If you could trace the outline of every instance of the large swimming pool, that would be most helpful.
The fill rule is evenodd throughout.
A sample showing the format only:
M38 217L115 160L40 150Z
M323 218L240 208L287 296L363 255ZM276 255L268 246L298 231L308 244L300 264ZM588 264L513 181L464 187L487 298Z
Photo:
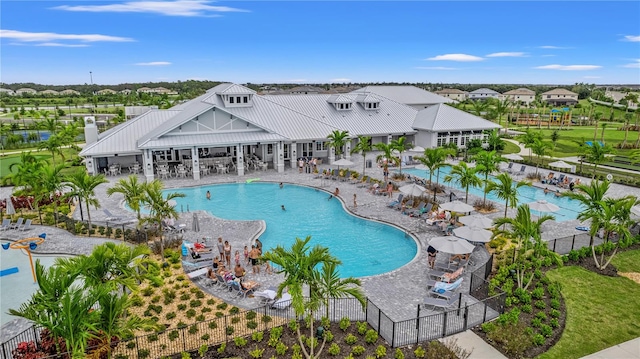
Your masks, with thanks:
M357 277L369 276L389 272L410 262L417 255L417 245L414 239L399 228L382 223L363 219L352 215L345 211L340 201L335 199L329 200L326 192L313 188L287 184L281 189L277 183L255 183L222 184L188 188L174 189L166 191L184 193L186 197L176 199L178 208L207 211L219 218L234 220L265 220L267 229L260 237L265 251L280 245L288 248L294 243L296 236L303 239L308 236L312 236L311 245L318 244L329 248L331 253L344 263L339 269L342 277L352 276ZM206 200L207 189L211 192L211 200ZM286 210L280 209L283 204Z
M550 214L556 217L556 221L560 222L569 220L576 219L582 208L580 203L565 197L558 197L551 193L545 194L543 190L534 187L525 186L518 188L518 205L524 204L540 200L545 200L560 207L560 211L544 214ZM439 183L458 189L464 192L466 190L453 182L445 183L444 178L450 171L450 167L442 167L439 173ZM403 169L403 173L406 173L429 180L429 170L409 169ZM469 188L469 194L474 196L483 197L484 186L479 188ZM487 195L487 199L503 205L505 201L500 199L491 193ZM435 183L437 172L435 172L432 179ZM495 178L491 176L488 178L492 179ZM552 189L555 186L548 186ZM531 212L536 213L536 211Z

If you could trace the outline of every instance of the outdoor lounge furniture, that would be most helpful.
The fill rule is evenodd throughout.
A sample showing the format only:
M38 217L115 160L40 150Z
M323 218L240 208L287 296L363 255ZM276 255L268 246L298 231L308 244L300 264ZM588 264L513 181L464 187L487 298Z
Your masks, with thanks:
M457 290L460 286L464 278L460 278L453 283L439 282L435 283L433 287L429 292L432 296L435 296L447 299L449 299L456 294Z
M19 217L17 221L11 224L10 225L9 229L17 229L22 226L24 222L24 218L23 217Z
M8 230L10 228L11 224L11 220L9 219L3 219L2 224L0 226L0 230Z
M404 196L403 194L399 194L396 200L393 201L388 204L389 209L390 208L394 208L402 202Z
M450 308L454 306L454 304L458 301L460 294L449 297L451 298L447 299L437 298L432 297L428 297L424 299L423 305L430 307L434 310L441 309L445 310Z
M27 219L22 225L17 228L20 231L26 231L32 229L32 219Z
M283 293L281 298L277 300L273 303L272 308L277 309L284 309L288 308L291 304L291 295L288 293Z

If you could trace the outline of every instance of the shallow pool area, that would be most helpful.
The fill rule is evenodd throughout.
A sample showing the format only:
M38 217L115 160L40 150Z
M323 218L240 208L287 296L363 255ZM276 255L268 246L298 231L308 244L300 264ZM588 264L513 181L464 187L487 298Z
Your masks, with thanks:
M22 250L15 249L3 250L0 249L0 269L5 270L17 267L18 271L14 273L0 276L0 315L1 325L17 318L7 313L9 309L18 309L21 304L29 300L34 292L38 289L38 285L34 282L30 266L28 255ZM62 256L57 256L39 255L33 254L34 268L37 259L47 268L54 263L55 259Z
M332 254L344 262L339 268L341 277L359 277L375 275L391 271L405 265L415 258L418 249L416 241L399 228L391 225L354 216L347 212L337 198L330 199L327 192L314 188L288 184L280 188L277 183L254 182L250 183L217 184L198 187L172 189L166 191L184 193L186 197L176 199L178 211L185 210L204 210L219 218L234 220L265 220L267 230L260 236L264 252L279 245L289 248L296 238L312 237L311 245L321 245L329 248ZM217 238L216 233L204 233L202 235ZM209 190L212 198L207 201L206 194ZM250 245L248 238L245 244Z
M544 193L544 190L535 187L523 186L518 189L518 204L520 205L541 200L545 200L560 207L559 211L551 213L543 213L555 216L557 222L559 222L576 219L581 210L581 205L578 201L572 200L566 197L558 197L551 193ZM439 183L459 190L463 192L466 190L453 182L445 183L443 178L450 172L450 167L442 167L439 172ZM412 174L410 175L425 178L428 182L429 176L429 171L410 168L408 169L403 169L403 173ZM469 188L469 194L474 196L483 197L484 186L476 188ZM504 206L504 200L499 199L494 194L489 193L486 198ZM436 181L437 172L434 172L432 180ZM553 190L555 186L548 186ZM531 210L535 214L540 214L535 211ZM495 177L489 176L490 180ZM464 201L464 196L460 199Z

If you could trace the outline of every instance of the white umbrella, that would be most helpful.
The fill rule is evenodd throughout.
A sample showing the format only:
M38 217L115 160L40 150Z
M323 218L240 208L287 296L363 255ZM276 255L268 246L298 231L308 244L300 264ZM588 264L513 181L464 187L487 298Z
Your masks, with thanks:
M490 230L475 228L467 226L462 226L464 227L459 227L453 230L454 235L461 238L465 239L471 242L480 242L485 243L489 242L493 234Z
M13 205L11 197L7 198L6 199L6 214L8 215L12 215L16 213L15 208Z
M552 203L550 203L545 200L539 200L537 201L528 203L529 206L531 210L534 210L540 212L554 212L559 211L560 207Z
M429 169L428 167L422 164L420 165L415 166L415 169L428 171Z
M561 161L557 161L549 163L550 168L551 167L560 168L566 168L568 169L573 167L573 166L565 162L560 160Z
M399 188L399 191L404 194L410 196L421 196L426 190L425 188L414 183L410 183L412 184L405 185Z
M520 161L524 159L523 157L517 154L511 153L513 154L507 154L502 156L503 158L516 161Z
M348 167L354 165L354 163L353 162L343 158L333 162L332 165L334 165L338 166L338 172L340 168L340 166L344 166Z
M458 222L459 222L469 227L473 228L477 228L484 229L489 228L493 226L493 220L477 213L476 215L463 216L458 218Z
M172 199L172 200L167 201L167 204L172 207L175 207L177 205L177 201Z
M192 230L195 232L199 232L200 230L199 222L198 217L196 213L193 214Z
M636 215L639 216L640 216L640 205L636 205L631 208L631 212ZM7 206L7 210L8 212L8 208Z
M416 146L408 150L408 152L417 152L422 153L426 150L422 147L420 146Z
M429 241L429 245L441 252L452 254L467 254L472 252L475 248L473 244L464 239L459 238L454 236L443 236L441 237L434 237Z
M475 210L474 207L463 202L458 200L454 201L445 203L439 205L439 208L441 208L444 210L461 213L466 213L471 212Z

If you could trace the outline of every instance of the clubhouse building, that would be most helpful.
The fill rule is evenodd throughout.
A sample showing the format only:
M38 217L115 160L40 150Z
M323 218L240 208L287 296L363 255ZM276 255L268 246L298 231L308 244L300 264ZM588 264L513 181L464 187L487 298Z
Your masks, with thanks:
M351 148L358 142L358 136L371 136L372 144L389 142L403 136L416 147L432 148L452 142L462 148L471 139L484 139L488 131L499 128L497 124L447 105L451 100L412 86L385 86L370 86L345 94L313 94L261 95L246 87L231 83L223 83L211 89L201 96L167 110L151 109L100 134L93 117L85 117L85 131L86 145L80 153L90 174L107 173L114 165L124 169L128 167L142 172L148 181L159 176L158 168L187 167L187 176L197 180L208 173L235 172L241 177L247 169L273 169L282 173L286 166L295 167L299 157L314 157L331 164L335 159L335 151L327 145L327 136L336 130L348 131L350 140L345 147L345 157L349 160ZM178 171L168 174L179 176Z

